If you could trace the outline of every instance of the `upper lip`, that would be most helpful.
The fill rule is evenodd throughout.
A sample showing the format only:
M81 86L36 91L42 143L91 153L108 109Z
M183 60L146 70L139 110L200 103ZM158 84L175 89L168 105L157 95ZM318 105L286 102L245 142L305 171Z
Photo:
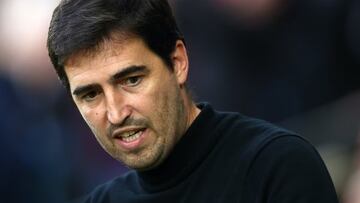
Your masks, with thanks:
M134 131L140 131L145 129L145 127L127 127L123 128L115 130L114 131L112 134L112 138L120 138L124 136L125 134L126 133Z

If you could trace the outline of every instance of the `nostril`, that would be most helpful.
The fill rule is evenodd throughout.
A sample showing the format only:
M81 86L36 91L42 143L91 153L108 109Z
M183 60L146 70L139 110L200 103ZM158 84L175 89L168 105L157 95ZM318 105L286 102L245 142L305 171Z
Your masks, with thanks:
M128 106L115 106L112 108L108 109L107 114L108 121L113 124L119 124L124 122L130 116L132 112L130 107Z

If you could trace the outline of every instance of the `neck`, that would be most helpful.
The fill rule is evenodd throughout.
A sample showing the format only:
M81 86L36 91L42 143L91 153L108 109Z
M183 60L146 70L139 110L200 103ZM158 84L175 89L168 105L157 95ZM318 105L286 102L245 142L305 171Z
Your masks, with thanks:
M201 110L197 107L195 103L192 99L189 92L186 90L183 92L182 92L184 100L184 104L186 116L186 127L185 131L188 129L195 119L199 114Z

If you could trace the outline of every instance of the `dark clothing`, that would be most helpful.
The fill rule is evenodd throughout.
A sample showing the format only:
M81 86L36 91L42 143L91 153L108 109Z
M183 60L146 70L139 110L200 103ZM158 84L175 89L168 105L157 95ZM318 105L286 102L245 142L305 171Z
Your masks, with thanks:
M235 113L223 113L214 111L208 104L200 104L201 112L165 162L155 169L144 172L131 171L126 174L99 187L87 197L85 202L99 203L120 202L200 202L226 202L257 203L263 202L272 203L292 203L296 202L309 203L338 203L333 185L327 170L318 153L307 141L293 133L279 128L260 120L254 119Z

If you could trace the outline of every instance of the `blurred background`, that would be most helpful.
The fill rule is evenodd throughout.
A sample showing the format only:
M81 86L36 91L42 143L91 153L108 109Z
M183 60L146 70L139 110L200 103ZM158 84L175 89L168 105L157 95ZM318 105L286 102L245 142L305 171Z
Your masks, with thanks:
M190 86L194 93L196 101L209 101L217 110L230 111L237 111L247 115L267 120L297 132L304 136L316 146L328 167L342 203L360 203L360 33L360 0L170 0L185 36L190 59ZM101 149L72 102L70 97L61 86L47 56L46 43L47 31L52 12L59 0L0 0L0 114L0 160L2 164L0 168L1 188L0 202L48 202L57 203L80 196L91 191L95 186L123 173L127 170L124 166L112 159Z

